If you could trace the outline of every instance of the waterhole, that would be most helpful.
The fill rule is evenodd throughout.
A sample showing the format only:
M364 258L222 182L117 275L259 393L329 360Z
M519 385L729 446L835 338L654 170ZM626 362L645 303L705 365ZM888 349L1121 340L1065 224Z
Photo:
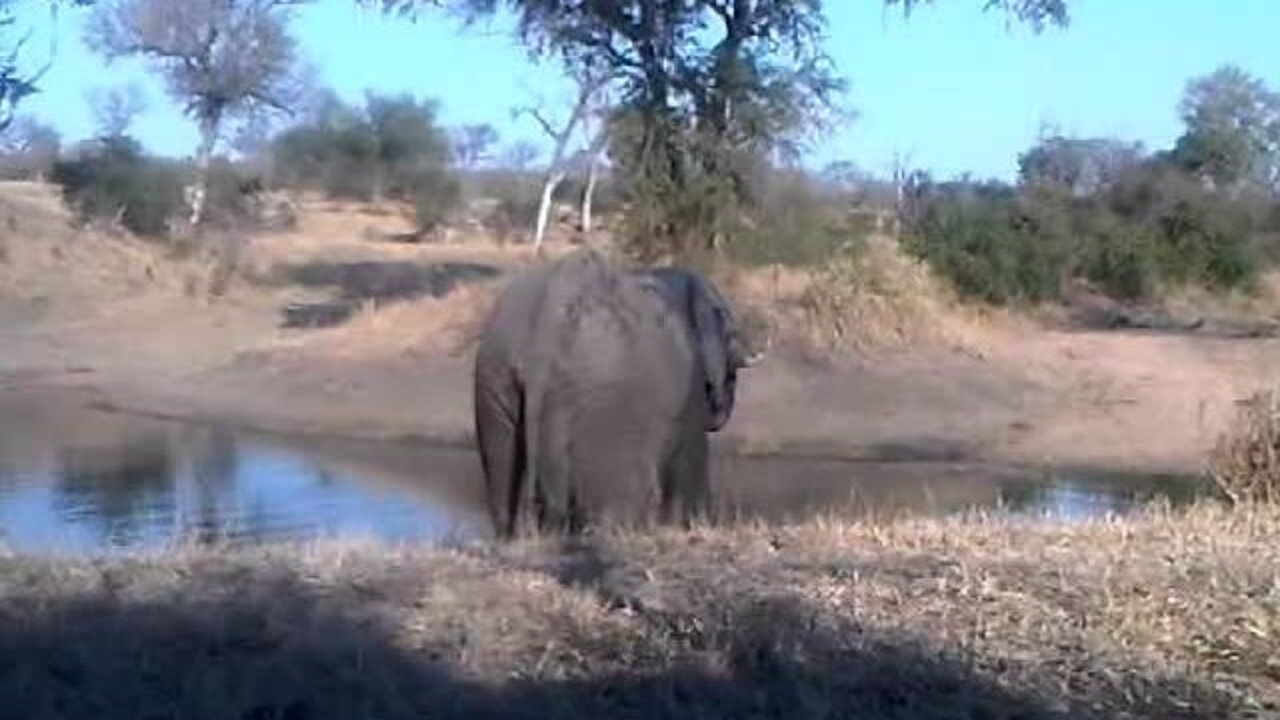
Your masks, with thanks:
M189 543L210 544L329 537L373 538L386 541L440 542L491 537L478 459L473 449L416 442L380 442L257 433L221 425L166 421L100 409L78 397L44 392L0 392L0 546L23 552L94 552ZM1076 519L1127 511L1155 497L1181 505L1209 489L1192 478L1130 476L1111 473L1058 472L936 460L855 462L831 459L718 455L713 459L713 486L721 519L786 521L819 515L887 517L915 513L940 515L975 510Z

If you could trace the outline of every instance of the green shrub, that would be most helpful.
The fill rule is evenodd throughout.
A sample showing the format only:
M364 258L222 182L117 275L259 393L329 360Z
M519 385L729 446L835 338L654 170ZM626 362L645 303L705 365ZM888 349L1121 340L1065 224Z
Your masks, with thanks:
M1151 160L1114 173L1114 181L1100 185L1091 196L1050 183L1026 183L1017 189L998 183L926 183L912 194L907 213L907 249L925 259L963 295L996 304L1056 299L1063 278L1082 275L1111 296L1126 301L1149 300L1165 289L1189 285L1219 291L1251 287L1263 264L1269 223L1267 202L1252 197L1213 190L1178 168Z
M331 197L359 200L390 198L414 203L422 229L431 229L440 224L461 198L461 189L450 168L450 147L446 132L436 124L436 106L432 101L419 102L408 96L385 97L370 94L363 108L352 108L333 98L323 103L310 120L281 134L273 144L274 183L279 186L321 190Z
M798 173L772 171L761 180L756 207L740 222L727 247L728 256L739 262L748 265L762 265L819 266L831 261L847 243L863 239L869 234L866 228L859 225L847 199L814 179Z
M1156 244L1153 238L1135 229L1121 226L1110 232L1100 231L1088 237L1083 266L1084 276L1099 286L1109 296L1123 300L1138 300L1153 296L1159 284L1160 274L1157 261Z
M169 221L184 208L183 188L184 174L173 163L146 156L137 142L128 137L101 139L75 157L59 161L54 165L53 180L60 187L64 201L81 222L112 221L118 218L123 226L137 235L159 237L168 236Z
M259 201L262 183L257 176L224 159L216 159L211 166L203 222L208 227L231 229L257 226L262 221Z
M971 194L947 195L926 201L923 209L909 227L905 244L907 250L925 260L942 276L948 279L962 296L996 304L1048 301L1059 296L1061 279L1067 258L1060 238L1052 225L1020 205L1014 194L1001 189L985 188Z
M539 205L542 180L541 174L503 169L486 169L469 172L465 177L465 195L471 199L491 201L493 205L492 214L485 219L490 229L503 239L509 238L513 233L532 228ZM572 197L561 190L561 197Z
M434 230L443 224L460 204L462 198L460 182L451 174L443 171L426 171L408 181L415 190L414 203L416 218L419 228L426 231Z
M1098 202L1088 203L1083 210L1084 273L1121 299L1149 299L1159 288L1192 285L1219 291L1247 287L1255 280L1263 262L1259 240L1264 218L1249 203L1210 189L1177 169L1153 163L1135 170Z

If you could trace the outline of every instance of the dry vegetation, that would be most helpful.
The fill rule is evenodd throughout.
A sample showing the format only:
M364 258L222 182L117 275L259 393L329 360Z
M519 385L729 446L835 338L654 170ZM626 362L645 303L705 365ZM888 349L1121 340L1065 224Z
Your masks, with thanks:
M426 298L377 307L369 302L347 322L338 327L295 336L277 343L270 351L279 352L302 353L308 357L358 361L392 357L406 353L437 352L456 354L465 352L474 340L487 310L496 299L497 289L491 282L460 288L441 298Z
M877 525L830 521L786 527L747 527L539 542L504 548L395 548L369 544L328 544L219 551L192 549L98 561L9 557L0 559L0 702L13 717L68 718L638 717L1077 718L1268 718L1280 713L1280 659L1275 649L1280 626L1279 517L1273 508L1224 509L1203 505L1179 516L1157 509L1134 519L1059 525L976 518Z
M1280 507L1280 397L1275 390L1267 390L1256 394L1242 402L1234 427L1219 440L1211 462L1213 476L1218 485L1234 502L1243 504L1258 503Z
M935 277L925 263L902 252L897 242L890 238L873 236L864 243L853 247L840 254L826 267L816 272L812 282L801 297L809 339L825 349L896 347L937 343L965 345L973 341L975 331L980 324L977 312L959 308L955 294Z
M172 271L178 264L155 246L132 238L73 228L68 214L50 188L41 184L8 182L0 196L0 244L6 248L0 264L0 299L26 300L55 294L61 299L99 300L125 297L142 289L167 290L182 289L182 278Z

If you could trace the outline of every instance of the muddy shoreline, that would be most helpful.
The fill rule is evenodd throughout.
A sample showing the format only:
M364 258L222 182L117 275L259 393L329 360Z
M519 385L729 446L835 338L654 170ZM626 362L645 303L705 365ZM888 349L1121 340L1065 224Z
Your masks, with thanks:
M297 230L247 239L241 252L242 272L220 297L202 290L209 267L167 256L162 248L129 239L100 237L69 231L64 208L47 189L24 187L15 202L25 213L21 232L7 239L12 257L0 283L0 388L63 388L117 410L272 431L469 447L472 435L470 359L476 327L503 281L484 268L514 269L528 260L527 249L478 240L465 243L411 246L371 242L353 227L392 232L388 219L322 204L305 206ZM734 298L773 318L780 332L765 361L742 375L734 418L711 442L720 451L759 456L988 463L1034 467L1083 467L1135 473L1195 474L1235 413L1235 403L1269 384L1280 361L1280 340L1053 325L1027 317L940 317L926 320L961 329L959 341L902 343L891 347L829 349L813 345L795 305L811 278L802 273L743 269ZM372 292L398 294L406 285L433 292L361 310L334 328L289 328L286 315L291 306ZM36 304L40 313L2 312ZM324 269L318 279L298 268ZM435 287L455 274L459 284Z

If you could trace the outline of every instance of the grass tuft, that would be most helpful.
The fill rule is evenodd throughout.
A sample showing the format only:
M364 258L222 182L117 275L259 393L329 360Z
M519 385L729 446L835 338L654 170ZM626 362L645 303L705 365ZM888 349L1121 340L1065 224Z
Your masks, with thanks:
M1274 390L1266 390L1252 396L1243 402L1234 424L1220 439L1214 451L1211 463L1211 473L1218 486L1236 504L1260 503L1270 505L1280 505L1280 395Z

